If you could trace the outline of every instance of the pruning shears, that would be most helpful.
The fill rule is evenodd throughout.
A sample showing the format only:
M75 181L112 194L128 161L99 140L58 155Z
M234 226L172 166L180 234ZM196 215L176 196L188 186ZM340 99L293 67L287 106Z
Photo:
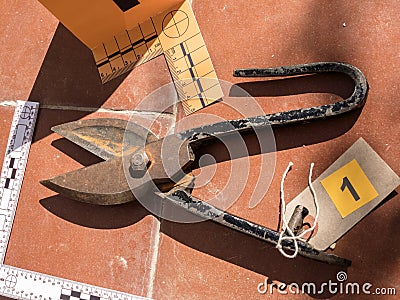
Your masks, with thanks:
M139 194L156 193L161 201L165 201L181 207L193 214L218 223L276 245L279 238L278 232L226 212L206 202L192 196L190 192L191 175L198 150L205 147L213 140L221 136L240 133L270 126L277 126L324 118L345 113L360 107L365 103L368 89L366 78L360 70L349 64L334 62L314 63L274 68L258 69L240 69L234 71L234 77L257 77L290 76L316 73L337 72L346 74L354 81L355 87L351 97L335 103L236 120L225 121L183 131L159 139L148 130L134 123L118 119L97 119L81 120L56 126L51 129L62 136L103 159L105 161L40 182L45 186L54 191L69 198L96 205L116 205L135 200ZM349 267L351 261L316 249L306 241L297 241L300 255L324 262ZM305 210L297 211L292 217L292 224L302 225ZM285 240L282 245L285 249L293 250L295 241Z

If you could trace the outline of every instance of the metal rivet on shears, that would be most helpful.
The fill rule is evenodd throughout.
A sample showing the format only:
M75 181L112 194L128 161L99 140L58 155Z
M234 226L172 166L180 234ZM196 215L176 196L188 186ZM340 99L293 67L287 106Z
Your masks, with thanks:
M138 171L142 171L146 170L149 159L145 151L141 150L142 151L133 154L130 160L130 165L132 169L133 170Z

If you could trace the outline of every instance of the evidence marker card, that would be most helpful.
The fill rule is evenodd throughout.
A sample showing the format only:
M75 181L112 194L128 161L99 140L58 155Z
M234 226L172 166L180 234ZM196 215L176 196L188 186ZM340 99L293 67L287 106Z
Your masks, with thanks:
M152 19L154 25L157 31L159 39L177 90L179 98L182 102L186 114L192 113L206 106L219 100L224 96L212 62L192 9L188 1L184 1Z
M119 0L103 0L89 1L71 0L67 1L47 0L38 0L44 5L73 33L87 46L92 50L94 58L102 82L103 84L164 53L167 63L175 84L179 98L182 102L186 114L192 113L206 106L219 100L224 96L191 6L188 1L176 0L141 0L137 1Z
M320 208L320 213L318 221L318 228L316 233L309 241L317 250L325 250L334 243L355 225L359 222L392 192L400 185L400 178L367 143L364 139L361 138L353 145L313 182L313 186L315 190ZM301 205L305 206L313 217L316 213L314 201L309 187L288 204L285 217L290 218L296 206Z

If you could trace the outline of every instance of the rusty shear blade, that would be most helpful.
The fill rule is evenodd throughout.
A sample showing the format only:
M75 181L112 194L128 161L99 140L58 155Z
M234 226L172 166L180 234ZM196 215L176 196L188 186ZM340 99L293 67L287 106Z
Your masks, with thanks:
M99 205L110 205L122 203L135 200L129 186L127 183L123 169L123 160L118 156L102 162L45 180L41 181L41 184L54 191L67 197L87 203Z
M147 144L158 141L154 134L139 125L119 119L103 118L105 119L91 119L72 122L53 127L52 130L88 151L98 156L106 161L41 181L41 184L52 190L69 198L92 204L103 205L113 205L132 201L135 199L127 182L124 174L122 154L124 149L132 151L136 148L140 148Z
M126 143L126 136L123 140L123 144L109 144L102 140L116 129L121 130L116 126L112 127L105 133L97 133L97 125L105 123L100 118L89 122L92 120L73 122L65 126L69 128L77 128L72 134L65 134L73 140L85 144L85 149L94 149L97 153L103 149L110 150L121 149L114 155L105 161L48 179L41 181L41 184L52 190L69 198L87 203L101 205L113 205L120 204L135 200L134 194L139 191L145 192L155 185L160 191L167 191L174 187L176 183L187 175L181 168L189 167L193 163L194 157L188 141L178 140L177 136L170 135L162 139L157 139L152 135L146 139L142 134L150 135L148 131L136 124L132 123L128 125L128 138L133 138ZM135 154L146 155L146 160L143 167L138 173L133 167L133 158ZM170 161L173 166L168 173L164 168L164 162L160 154L163 150L165 159ZM176 149L178 144L182 145L177 152ZM82 132L86 132L86 136L82 136ZM104 120L108 123L113 120ZM119 120L114 120L118 124ZM104 129L100 126L100 131Z
M120 119L104 118L100 118L96 119L90 119L71 122L52 127L51 129L55 132L90 152L105 160L109 159L115 156L122 156L123 144L129 145L129 147L143 145L143 140L147 139L146 143L155 142L157 139L153 134L143 127L128 125L128 121Z

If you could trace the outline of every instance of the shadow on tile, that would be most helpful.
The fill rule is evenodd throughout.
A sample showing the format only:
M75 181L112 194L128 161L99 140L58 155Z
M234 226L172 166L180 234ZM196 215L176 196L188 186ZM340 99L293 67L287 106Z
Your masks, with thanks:
M69 222L85 227L99 229L114 229L126 227L137 223L149 214L145 208L137 201L130 202L125 204L113 206L101 206L88 204L69 199L60 195L46 198L39 201L44 208L53 214Z
M105 102L124 80L129 73L123 75L103 85L97 70L92 53L85 45L81 42L67 29L60 23L57 28L30 95L29 100L34 101L38 101L42 104L49 105L72 106L99 107Z
M313 74L281 79L276 79L265 77L260 77L259 80L255 81L239 83L233 86L230 91L230 96L235 97L247 97L249 93L252 97L260 97L265 96L272 97L293 95L309 93L332 93L340 96L343 98L350 96L354 89L354 82L350 77L344 74L332 72L330 73Z
M304 283L315 283L317 287L331 280L336 283L336 274L340 271L346 271L346 269L339 267L318 262L305 258L299 256L294 260L284 258L273 245L264 242L209 221L193 224L179 224L163 220L161 227L161 232L172 238L174 242L178 242L203 253L205 253L231 264L253 271L266 277L270 283L276 280L288 284L295 282L300 286ZM376 256L373 250L377 248L371 247L368 256L362 257L362 263L374 265L376 261ZM378 261L380 265L393 265L396 260L395 256L386 255ZM346 253L349 259L359 260L355 247L348 245ZM361 237L356 240L344 241L353 245L365 245L369 238L363 241ZM328 297L333 296L326 291L326 293L320 294L309 294L315 298L325 299ZM385 222L396 224L398 223L396 216L392 214L390 219L385 220ZM374 236L374 230L371 232L365 233L363 238ZM354 266L355 270L359 267Z
M53 126L72 121L78 120L89 114L88 112L77 111L69 110L63 110L61 111L59 110L41 109L40 108L34 133L33 142L34 143L40 140L53 133L54 132L50 130Z
M343 268L318 262L301 257L292 260L284 258L274 246L264 242L209 221L195 224L181 224L164 221L162 221L161 231L172 238L177 242L183 243L187 246L227 262L268 277L269 282L277 280L281 282L288 283L296 282L301 286L302 283L311 282L318 284L335 278L338 271L343 270ZM321 298L326 298L329 294L317 295Z
M102 159L86 150L74 143L64 138L62 138L52 142L51 145L59 150L65 154L65 155L70 157L85 167L88 166L99 163L99 162L103 161Z
M341 115L324 119L311 121L308 123L300 123L277 127L273 127L275 141L275 145L271 144L263 143L263 151L261 151L260 144L258 137L259 136L269 136L269 128L264 135L262 130L258 131L258 136L250 132L241 135L247 148L242 151L235 151L237 158L249 155L250 156L268 153L301 147L307 145L317 144L326 141L336 138L344 134L352 128L363 110L359 109L354 111ZM208 142L207 147L200 148L196 150L196 158L200 159L203 155L208 154L214 157L217 163L230 160L232 152L224 144L224 143L229 145L235 143L231 140L238 136L226 136L223 141L217 140L212 143ZM197 159L195 163L195 168L199 167ZM204 167L208 163L203 163Z
M295 124L274 128L274 132L277 151L300 147L307 145L317 144L326 141L339 137L349 131L354 125L358 119L363 109L358 109L338 116L317 120L302 124Z

